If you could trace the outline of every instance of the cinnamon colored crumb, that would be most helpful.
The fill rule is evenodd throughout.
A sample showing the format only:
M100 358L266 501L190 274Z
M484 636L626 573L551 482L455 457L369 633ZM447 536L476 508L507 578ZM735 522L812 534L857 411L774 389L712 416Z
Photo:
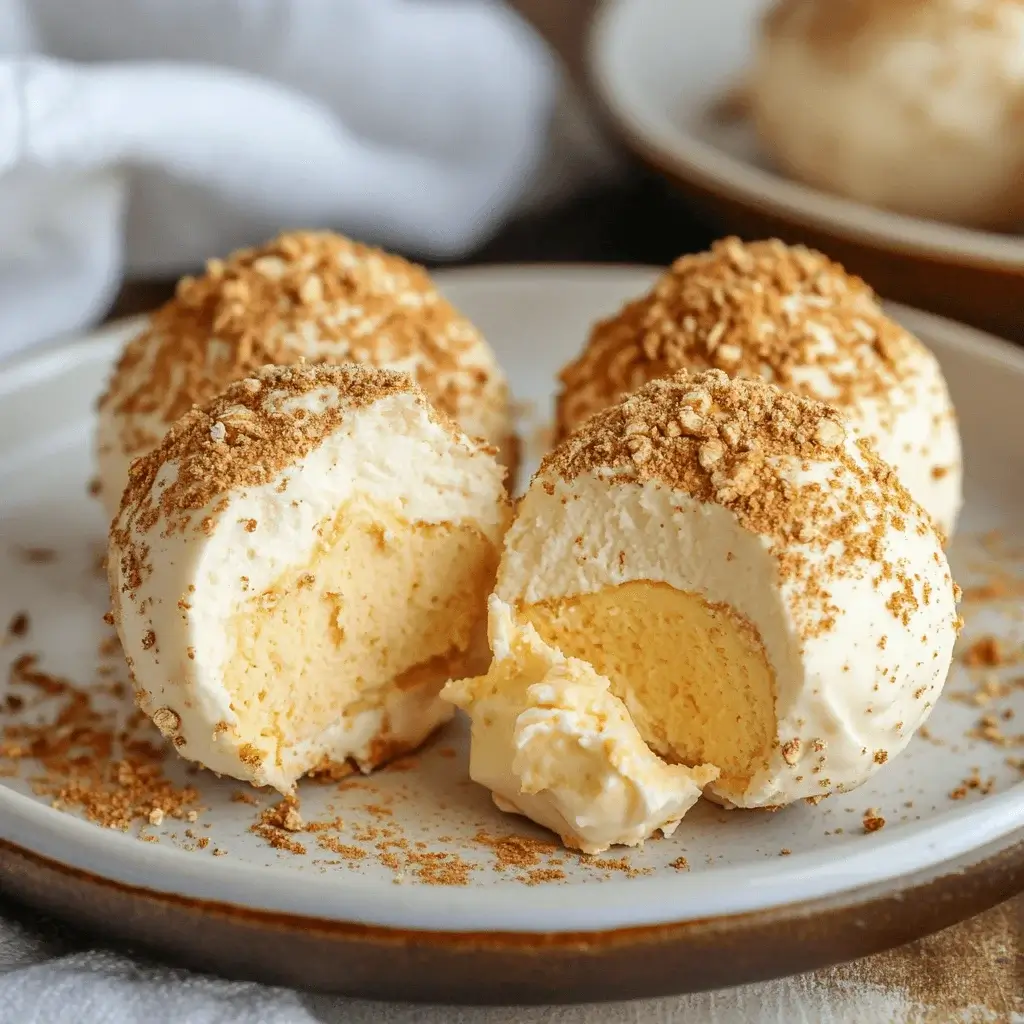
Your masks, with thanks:
M948 794L951 800L960 800L965 798L969 792L977 792L984 797L994 791L996 783L995 777L982 778L979 767L975 766L971 770L971 774L962 780L960 785L954 789Z
M297 797L287 796L276 804L262 811L257 822L250 826L249 831L263 839L274 849L298 855L304 855L307 851L302 843L292 838L291 833L302 830L303 826Z
M872 833L879 830L885 826L886 820L877 810L873 809L865 810L862 820L862 825L865 833Z
M554 843L514 834L499 836L491 836L481 830L474 838L474 842L491 850L495 856L497 870L502 871L509 869L534 867L540 864L542 855L548 854L560 848Z
M263 839L274 849L296 855L305 855L307 851L303 844L291 838L285 830L262 823L255 823L250 827L249 831Z
M162 766L167 753L147 720L142 716L121 720L114 711L101 711L94 702L97 687L83 686L40 669L38 654L25 654L10 666L5 711L15 717L0 727L0 771L7 775L20 774L24 765L41 768L29 780L35 795L48 797L53 808L78 813L96 825L126 831L132 825L197 814L192 808L199 801L198 791L190 786L178 786L165 777ZM15 716L24 708L31 708L38 717L23 722ZM14 691L33 692L31 700Z
M430 885L457 886L464 886L469 884L471 874L474 869L472 865L464 861L455 853L440 852L436 853L407 853L405 859L405 870L411 870L414 876L420 881Z
M261 822L266 825L292 832L301 831L303 827L299 800L293 796L285 796L281 801L261 813L260 818Z
M18 556L24 561L30 564L44 564L52 562L56 559L56 551L50 548L42 547L19 547L15 549Z
M349 861L364 860L368 855L365 850L357 846L343 843L331 836L324 834L319 834L316 841L321 848L335 853Z
M8 626L8 635L15 638L22 638L26 636L30 629L30 620L27 612L19 612L13 616Z
M612 858L581 855L581 863L585 866L604 871L621 873L630 878L634 878L654 873L651 868L636 868L631 865L627 857Z
M999 639L994 636L988 635L980 638L969 646L962 655L962 663L969 667L996 667L1007 663L1007 656Z
M1008 734L1003 732L1000 719L992 714L986 714L980 718L974 728L967 732L967 737L973 739L979 739L998 747L1024 747L1024 734Z
M566 876L564 871L556 868L546 868L542 869L535 869L527 872L520 880L530 886L560 881L564 880Z
M344 821L340 816L326 821L315 821L306 823L305 831L315 833L330 831L341 831L344 827Z

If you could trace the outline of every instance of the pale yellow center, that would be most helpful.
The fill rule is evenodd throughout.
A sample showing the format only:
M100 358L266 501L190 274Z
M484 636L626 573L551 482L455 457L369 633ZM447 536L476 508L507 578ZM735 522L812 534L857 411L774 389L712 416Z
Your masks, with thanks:
M496 574L497 551L486 535L469 525L411 523L362 502L342 508L333 521L323 525L316 548L307 564L290 571L256 597L228 625L235 652L223 678L239 721L237 730L267 757L280 759L280 748L315 738L340 719L382 705L388 688L438 690L450 677L476 671L487 598Z
M586 661L611 681L613 692L625 701L645 742L666 761L693 766L708 763L721 768L720 790L740 789L765 762L776 736L774 678L756 630L725 607L711 605L700 595L680 591L664 583L634 581L587 594L520 607L520 615L535 626L542 638L563 653Z

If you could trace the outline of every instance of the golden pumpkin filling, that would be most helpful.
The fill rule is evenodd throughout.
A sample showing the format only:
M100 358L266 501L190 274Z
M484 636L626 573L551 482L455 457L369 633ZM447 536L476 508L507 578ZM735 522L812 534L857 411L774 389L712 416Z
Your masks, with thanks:
M231 655L223 677L241 735L257 736L256 745L269 758L280 761L286 747L317 740L327 729L366 710L378 708L397 690L420 699L433 697L450 677L479 671L486 662L485 625L486 599L495 579L498 555L490 541L471 525L411 523L362 499L347 505L320 529L316 549L306 565L292 569L248 603L228 624Z
M776 738L775 681L757 631L728 608L711 604L698 594L681 591L661 582L632 581L598 591L519 607L519 616L532 624L545 641L566 655L586 661L611 682L612 691L625 702L639 732L651 749L668 762L689 765L713 764L721 770L718 790L742 792L748 781L765 763Z

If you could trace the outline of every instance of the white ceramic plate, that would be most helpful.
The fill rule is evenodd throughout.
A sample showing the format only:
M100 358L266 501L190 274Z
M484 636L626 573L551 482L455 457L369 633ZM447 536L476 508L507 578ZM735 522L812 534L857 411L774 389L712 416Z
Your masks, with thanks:
M748 122L720 117L721 101L743 84L759 15L771 0L728 0L711 4L694 0L603 0L593 26L589 55L592 82L618 133L639 155L703 201L715 215L741 233L778 234L815 244L869 279L884 294L1009 333L1021 328L1020 296L1024 293L1024 235L990 233L896 214L805 186L779 172L765 159Z
M942 865L982 848L1009 844L1024 824L1024 788L1004 749L963 738L981 711L944 697L931 719L932 743L919 738L865 788L811 807L801 804L777 813L726 812L707 804L693 811L673 838L592 862L560 850L540 853L536 864L498 870L494 848L478 835L547 837L522 819L498 814L485 792L466 780L465 730L458 724L420 756L416 770L390 771L343 786L303 784L302 813L307 822L343 817L336 839L366 852L362 859L340 858L318 847L314 834L298 833L307 855L279 852L248 831L259 809L230 799L244 786L168 759L167 774L200 788L202 810L193 826L173 819L143 830L160 838L154 843L88 823L34 795L29 764L19 777L0 778L0 840L92 876L192 899L222 901L246 908L399 928L455 931L586 932L730 915L840 894ZM7 367L0 377L0 626L21 610L31 616L31 634L0 649L4 664L27 651L39 651L42 668L85 683L92 679L108 600L94 566L106 532L97 503L88 496L94 402L128 326L124 324ZM968 503L953 559L962 583L993 564L979 537L998 528L1024 552L1024 354L987 336L903 308L897 316L935 349L945 366L962 419L968 466ZM444 291L485 331L506 368L517 397L535 408L526 441L548 415L555 371L578 349L590 323L647 287L653 272L644 269L526 267L439 274ZM425 884L419 864L397 847L398 867L381 860L377 844L388 830L406 841L405 850L447 853L465 867L465 885ZM996 632L1008 648L1024 641L1024 629L1008 607L967 607L966 640ZM975 767L994 780L994 792L954 801L948 796ZM1006 732L1024 723L1024 690L993 705L1017 713ZM861 816L872 807L888 822L882 830L865 835ZM53 548L56 557L45 565L25 562L25 548ZM968 672L957 666L946 691L968 690ZM196 849L184 829L211 838L207 849ZM258 793L260 808L274 803L274 795ZM1005 571L1024 570L1024 562L1004 562ZM689 871L670 865L685 856Z

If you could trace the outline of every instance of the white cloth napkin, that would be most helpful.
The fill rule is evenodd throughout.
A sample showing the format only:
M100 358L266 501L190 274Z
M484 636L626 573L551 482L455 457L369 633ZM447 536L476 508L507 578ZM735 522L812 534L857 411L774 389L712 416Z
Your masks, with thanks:
M901 1024L940 1019L912 1001L903 990L831 979L828 971L720 992L633 1002L550 1007L469 1008L380 1003L221 980L163 967L104 950L87 950L87 939L52 923L31 927L0 917L0 1024ZM992 1017L965 1015L964 1019L988 1020Z
M573 185L596 165L588 157L553 168L543 163L561 90L559 71L544 45L516 15L496 0L0 0L0 359L33 342L80 327L103 311L124 275L175 276L235 247L258 242L282 229L310 226L338 228L362 239L429 257L457 256L483 240L515 209Z

